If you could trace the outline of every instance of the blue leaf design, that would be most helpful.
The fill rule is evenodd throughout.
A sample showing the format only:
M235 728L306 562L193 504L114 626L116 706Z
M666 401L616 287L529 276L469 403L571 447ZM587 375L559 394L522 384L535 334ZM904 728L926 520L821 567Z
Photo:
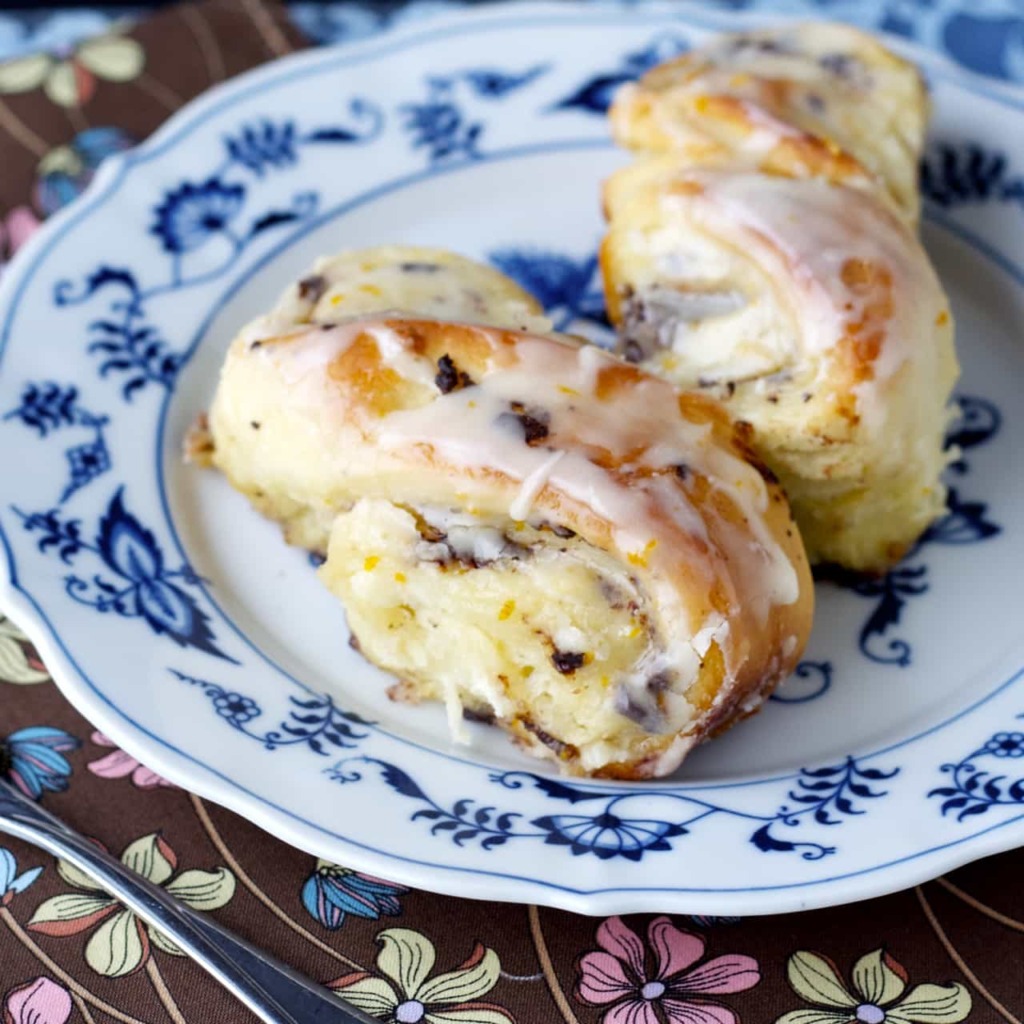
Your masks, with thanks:
M79 393L74 385L62 386L52 381L38 383L30 383L23 389L19 406L4 415L3 420L18 418L25 426L37 431L40 437L46 437L50 431L77 424L79 413L77 404Z
M556 103L553 108L557 110L574 109L602 116L607 114L615 94L620 86L635 77L626 71L597 76L587 81L577 89Z
M163 559L151 532L145 529L124 507L123 494L124 488L120 487L117 491L100 523L100 529L97 541L99 551L108 567L125 578L137 582L148 581L161 575L163 568Z
M618 68L593 76L568 95L554 104L552 110L576 109L583 112L602 116L606 114L619 87L628 82L639 77L651 68L684 52L689 44L680 37L669 33L654 39L651 44L643 49L626 55Z
M589 801L607 799L612 795L605 791L585 789L572 786L566 783L555 779L536 776L529 773L509 772L502 779L503 784L508 785L508 781L519 777L532 782L535 787L553 799L565 801L574 804Z
M462 73L462 77L472 88L476 94L486 98L501 98L533 82L549 69L549 65L539 65L519 73L504 72L496 69L473 69Z
M77 291L70 281L61 281L55 286L54 298L57 305L74 305L86 301L98 291L110 285L116 285L125 289L136 300L141 293L134 274L126 268L117 268L102 265L88 277L83 288Z
M401 795L417 799L427 800L426 794L410 776L395 765L381 761L370 759L381 768L383 781Z
M225 144L230 158L261 178L270 168L279 169L295 164L298 159L296 141L296 127L294 121L289 120L276 123L266 120L257 123L244 126L236 136L225 138Z

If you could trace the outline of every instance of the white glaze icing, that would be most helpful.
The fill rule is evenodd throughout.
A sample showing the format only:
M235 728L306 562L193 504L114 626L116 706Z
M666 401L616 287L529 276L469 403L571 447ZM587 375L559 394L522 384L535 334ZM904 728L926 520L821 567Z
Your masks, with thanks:
M550 338L523 336L474 385L438 395L426 404L389 413L362 424L380 459L401 458L414 446L428 446L450 463L472 470L499 471L520 484L507 512L511 520L524 520L547 485L589 508L611 525L618 549L644 569L648 601L659 612L659 646L650 646L621 685L636 707L653 700L646 684L662 671L691 682L712 640L725 636L721 615L694 622L672 580L657 570L669 553L658 551L656 517L669 513L681 528L707 545L711 541L701 513L690 503L673 470L681 464L726 494L742 513L743 526L717 520L716 535L723 557L757 569L742 600L763 620L775 605L791 604L799 598L799 575L763 520L769 494L758 471L714 440L708 423L692 423L679 414L676 390L654 377L635 380L609 403L595 395L602 369L623 372L622 363L596 347L553 342ZM383 364L410 380L431 382L437 365L405 344L398 320L388 325L371 319L304 331L285 342L249 350L249 357L270 360L283 379L312 407L322 405L328 366L360 335L374 339ZM423 543L417 550L432 559L444 559L448 548L481 564L499 556L507 546L506 537L465 515L430 509L424 517L447 532L446 544ZM674 472L625 480L595 464L585 453L588 444L625 463ZM693 714L682 696L662 692L661 722L670 729ZM528 445L512 404L549 426L549 434ZM713 564L700 559L690 569L713 580ZM559 447L559 430L565 428L570 446Z
M939 283L923 249L906 226L870 194L817 181L797 180L770 175L697 171L687 176L703 187L699 194L666 196L663 201L668 209L683 209L696 225L744 249L772 278L790 288L793 308L799 310L797 344L802 351L791 353L788 362L801 363L804 356L817 357L832 351L847 329L865 317L865 298L843 283L842 267L855 259L882 268L891 275L892 314L884 325L884 339L878 358L873 361L871 379L858 387L859 412L870 418L877 386L884 383L911 357L924 302L933 307L936 315L946 306Z
M519 493L509 508L509 514L514 521L525 521L530 513L533 503L550 478L552 472L557 464L565 455L565 451L554 451L549 458L532 471L522 482Z

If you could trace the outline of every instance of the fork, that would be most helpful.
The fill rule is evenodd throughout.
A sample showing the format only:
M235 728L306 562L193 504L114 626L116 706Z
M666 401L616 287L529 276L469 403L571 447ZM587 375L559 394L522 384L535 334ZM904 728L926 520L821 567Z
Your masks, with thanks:
M380 1024L372 1018L240 938L208 918L187 908L167 892L135 873L0 778L0 831L35 845L77 867L145 922L163 932L266 1024Z

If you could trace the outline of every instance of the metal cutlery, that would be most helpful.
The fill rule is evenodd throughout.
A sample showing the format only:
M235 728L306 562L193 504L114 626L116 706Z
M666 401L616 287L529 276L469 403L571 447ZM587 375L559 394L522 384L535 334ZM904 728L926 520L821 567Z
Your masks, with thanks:
M138 875L0 778L0 830L45 850L80 869L142 920L164 933L266 1024L371 1024L375 1020L225 929L205 916L186 907L162 889Z

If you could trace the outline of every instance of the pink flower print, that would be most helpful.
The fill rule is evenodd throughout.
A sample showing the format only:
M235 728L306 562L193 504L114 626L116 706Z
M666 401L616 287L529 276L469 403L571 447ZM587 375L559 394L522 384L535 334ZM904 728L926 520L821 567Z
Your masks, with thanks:
M175 788L173 784L146 767L116 746L114 742L103 734L97 731L91 735L92 742L101 747L113 748L111 753L87 765L89 771L104 779L120 779L130 776L132 782L137 788L146 789L161 787Z
M596 938L601 949L589 952L580 958L577 998L590 1005L607 1006L601 1024L737 1024L738 1017L729 1007L706 996L740 992L753 987L761 980L757 961L746 955L729 954L699 963L705 952L705 939L678 928L664 915L651 921L647 930L648 945L618 917L607 918L598 928Z
M40 221L29 207L23 205L14 208L4 217L0 217L0 275L2 275L4 266L13 256L18 249L25 244L40 225Z
M63 987L44 977L40 977L11 991L7 996L4 1003L4 1024L65 1024L71 1015L72 1009L72 1002L69 994Z

